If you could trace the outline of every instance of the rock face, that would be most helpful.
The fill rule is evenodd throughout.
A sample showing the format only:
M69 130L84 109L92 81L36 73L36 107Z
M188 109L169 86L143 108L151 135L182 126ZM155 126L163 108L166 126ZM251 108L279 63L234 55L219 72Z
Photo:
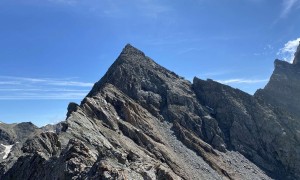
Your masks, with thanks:
M299 45L296 51L295 56L295 57L293 61L294 66L295 65L299 65L300 61L300 47ZM300 42L299 43L300 45Z
M200 102L212 109L212 115L218 122L220 128L224 134L226 144L229 150L238 151L250 160L263 169L275 178L282 179L296 179L299 177L300 167L300 143L299 133L300 123L287 113L276 108L271 107L261 102L252 96L241 91L211 80L205 81L195 78L194 81L194 88ZM297 174L297 178L293 175Z
M47 126L36 130L34 134L23 135L17 157L8 156L1 164L0 179L133 179L239 179L300 179L300 148L299 121L293 113L269 104L262 98L257 98L241 91L218 83L211 80L205 81L195 78L193 84L170 71L160 66L142 52L130 45L126 45L120 55L101 80L95 84L93 88L80 104L70 103L66 120L54 126ZM0 142L15 142L14 137L10 131L4 128L1 132Z
M260 89L255 93L255 97L271 105L290 113L292 115L296 117L294 118L300 119L300 67L297 63L300 55L299 51L295 54L297 55L294 61L294 65L287 62L278 60L275 61L275 69L271 77L269 82L264 89ZM297 49L300 50L300 48Z
M299 64L300 60L300 46L296 50L294 61L293 59L293 64L283 61L275 60L275 69L271 77L269 82L264 89L261 89L256 92L255 95L257 98L278 108L290 113L291 115L296 116L297 119L300 119L300 68Z

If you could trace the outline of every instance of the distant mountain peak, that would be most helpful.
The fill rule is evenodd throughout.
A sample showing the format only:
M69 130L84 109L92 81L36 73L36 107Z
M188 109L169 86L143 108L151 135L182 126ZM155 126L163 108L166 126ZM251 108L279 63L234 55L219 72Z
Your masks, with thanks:
M295 57L293 63L294 64L299 64L300 60L300 43L299 41L299 45L296 52L295 53Z

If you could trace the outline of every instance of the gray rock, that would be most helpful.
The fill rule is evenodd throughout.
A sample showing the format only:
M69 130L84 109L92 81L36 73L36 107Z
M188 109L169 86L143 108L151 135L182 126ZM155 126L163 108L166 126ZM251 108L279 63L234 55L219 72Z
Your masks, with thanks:
M230 87L211 80L205 81L195 78L193 86L199 100L204 104L214 109L216 111L212 115L218 122L218 124L224 135L225 141L229 150L238 151L264 170L270 175L275 178L284 179L291 179L298 178L297 172L299 172L298 166L294 166L300 162L300 149L299 138L295 137L295 135L300 127L296 120L287 113L278 110L263 103L261 103L254 97L237 89L234 89Z

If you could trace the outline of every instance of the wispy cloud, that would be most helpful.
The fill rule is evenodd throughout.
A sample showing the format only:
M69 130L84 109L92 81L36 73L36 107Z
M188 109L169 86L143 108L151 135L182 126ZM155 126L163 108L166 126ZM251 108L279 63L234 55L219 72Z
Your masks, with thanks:
M254 56L265 56L273 54L275 54L276 51L275 51L273 46L271 44L267 44L262 50L263 51L253 53Z
M49 78L36 78L20 77L4 76L0 76L0 84L3 83L14 84L18 84L26 82L28 83L35 84L53 85L56 86L67 86L88 87L92 87L93 85L93 83L83 82L74 81L70 80L70 78L57 79ZM3 81L3 80L7 80L8 81ZM12 80L14 81L11 81Z
M285 44L283 48L279 49L279 52L278 50L277 54L279 57L280 58L288 62L292 63L294 58L294 55L296 51L298 46L299 46L300 36L299 38L289 41Z
M180 55L193 52L198 52L202 50L201 48L196 48L193 47L189 48L185 48L177 52L178 55Z
M106 17L115 18L122 18L134 16L138 15L151 18L156 18L161 17L162 14L168 12L172 10L171 6L165 4L161 1L157 0L130 0L126 1L120 0L90 0L86 1L78 0L47 0L46 2L50 3L55 4L73 7L84 10L84 11L93 13L97 15Z
M20 77L4 76L0 76L0 100L25 100L32 99L36 100L41 99L81 99L88 93L90 89L93 85L93 83L86 82L74 81L74 78L64 78L60 79L46 78L36 78Z
M270 79L241 79L237 78L235 79L231 79L221 80L217 80L217 82L224 84L250 84L263 83L268 81Z
M0 81L0 85L16 85L20 83L16 81Z
M24 93L23 91L23 93L16 95L0 95L0 100L64 100L79 99L83 99L87 93L52 93L48 94L42 93Z
M36 89L22 88L24 89L18 88L3 88L1 89L0 90L1 91L17 91L22 92L26 91L37 92L86 92L89 90L85 90L71 89Z
M47 0L48 2L55 3L63 4L70 5L74 5L78 3L78 0Z
M172 11L172 9L171 7L164 4L160 1L154 0L139 0L134 3L134 4L138 5L135 7L142 12L143 12L143 15L154 18L158 18L161 14Z
M287 16L290 12L295 6L299 1L300 0L283 0L282 7L282 12L281 10L280 18L284 18L287 17Z
M202 41L204 39L198 38L187 38L183 37L171 38L174 36L167 36L169 37L157 38L146 40L146 42L147 44L156 46L159 45L159 46L164 45L175 45L185 43L193 43Z
M230 74L236 72L236 70L228 69L226 70L222 70L214 71L212 70L208 72L201 73L199 76L200 77L207 78L211 78L215 79L212 77L222 76L228 74Z
M267 0L247 0L245 1L256 3L260 3L265 1Z
M93 85L93 83L80 82L74 81L51 81L53 82L49 81L48 83L49 85L62 86L71 86L86 87L92 87Z

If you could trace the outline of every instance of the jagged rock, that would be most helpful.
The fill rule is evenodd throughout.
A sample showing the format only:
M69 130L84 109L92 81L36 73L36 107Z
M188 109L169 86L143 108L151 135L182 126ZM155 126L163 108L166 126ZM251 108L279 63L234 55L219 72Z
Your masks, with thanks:
M39 153L43 158L47 159L50 157L55 156L59 153L61 146L60 142L59 142L57 134L52 132L44 132L37 136L36 136L32 139L27 140L24 144L22 148L22 151L25 153Z
M19 145L19 155L14 158L10 156L0 164L0 179L134 179L187 179L196 180L203 179L207 180L224 179L266 179L276 178L297 179L299 175L299 138L298 134L299 124L293 116L283 110L279 110L261 100L240 91L212 81L204 81L195 79L193 84L170 71L160 66L142 52L130 45L126 45L120 55L101 80L96 83L93 88L80 104L70 103L66 120L56 125L50 125L43 127L26 137L17 135L24 138ZM14 136L5 128L0 128L0 142L15 142Z
M300 82L300 69L299 65L300 53L300 45L295 54L295 58L292 64L284 61L274 60L275 68L270 80L267 85L263 89L259 89L255 94L255 98L259 100L261 104L266 104L271 107L273 107L275 112L277 112L277 117L281 118L282 132L280 138L276 143L276 147L279 147L276 155L281 156L281 160L284 168L288 170L293 175L295 179L300 179L300 147L299 149L300 136L299 132L300 126ZM274 143L271 145L275 146Z
M261 103L254 97L237 89L234 89L230 87L211 80L205 81L195 78L193 86L198 98L201 103L215 110L213 116L218 122L220 128L224 134L225 139L228 149L238 151L259 166L268 172L274 177L281 179L293 178L294 172L299 172L298 166L294 166L300 162L300 139L294 136L300 127L293 118L286 114Z
M276 107L285 111L289 113L294 116L298 119L300 119L300 108L299 104L300 100L300 67L298 64L291 64L285 61L275 60L275 69L268 83L264 88L259 90L255 93L255 97L266 103ZM294 62L296 63L296 57Z

